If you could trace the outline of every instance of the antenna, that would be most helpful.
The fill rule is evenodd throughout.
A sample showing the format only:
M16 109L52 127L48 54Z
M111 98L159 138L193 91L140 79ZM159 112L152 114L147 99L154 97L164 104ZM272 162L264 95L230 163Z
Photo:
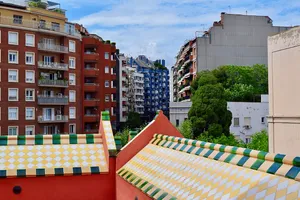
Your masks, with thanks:
M229 4L228 8L229 10L229 14L231 14L231 6Z
M246 14L247 16L248 12L246 9Z

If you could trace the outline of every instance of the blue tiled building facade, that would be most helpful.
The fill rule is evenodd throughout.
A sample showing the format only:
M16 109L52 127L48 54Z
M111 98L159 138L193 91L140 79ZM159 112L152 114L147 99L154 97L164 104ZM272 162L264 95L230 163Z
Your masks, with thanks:
M131 58L129 64L137 66L137 71L144 74L144 117L150 120L154 117L157 110L162 110L166 116L169 116L169 101L170 97L169 84L169 71L166 67L165 69L155 67L154 63L145 56L139 56L135 59ZM164 66L165 65L165 61L159 63Z

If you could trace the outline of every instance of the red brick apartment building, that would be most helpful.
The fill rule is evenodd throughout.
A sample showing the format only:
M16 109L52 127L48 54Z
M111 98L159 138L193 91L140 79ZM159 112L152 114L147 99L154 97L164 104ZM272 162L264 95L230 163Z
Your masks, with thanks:
M95 123L98 123L100 110L110 109L112 115L114 102L111 100L116 89L111 87L114 74L105 75L105 67L101 72L100 67L107 66L111 67L115 65L113 54L115 47L109 44L97 49L100 54L87 54L88 45L84 45L85 38L76 29L74 24L67 22L65 11L56 6L60 4L37 3L33 1L26 6L21 6L5 3L0 3L0 80L0 135L14 135L55 134L92 133L97 129ZM94 66L100 70L86 70L86 66ZM110 104L105 102L105 94L111 95L109 99ZM105 88L106 79L110 82L109 87ZM109 59L105 60L105 53L109 53ZM86 61L91 65L86 65Z

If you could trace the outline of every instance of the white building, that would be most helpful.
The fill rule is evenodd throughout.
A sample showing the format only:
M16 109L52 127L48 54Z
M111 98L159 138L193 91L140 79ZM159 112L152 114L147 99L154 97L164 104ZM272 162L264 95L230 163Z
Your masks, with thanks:
M269 113L269 108L268 95L261 95L261 102L228 102L227 105L232 114L232 123L230 127L230 132L234 134L237 139L240 139L246 143L249 143L252 135L263 130L267 130L268 128L267 117Z
M127 64L126 58L123 53L118 55L119 65L119 91L118 97L119 99L118 103L119 103L118 109L119 107L119 112L120 122L126 122L127 120L128 108L127 103L128 105L128 99L127 95L128 91L128 83Z
M192 102L170 102L170 107L169 105L170 113L170 120L172 124L178 127L179 126L188 118L188 113L192 105Z

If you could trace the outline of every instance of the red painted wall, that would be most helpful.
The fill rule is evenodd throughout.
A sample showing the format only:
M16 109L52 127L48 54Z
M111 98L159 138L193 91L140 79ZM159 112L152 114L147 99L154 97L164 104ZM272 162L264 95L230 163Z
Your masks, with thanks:
M115 165L116 159L112 157L110 159L110 167L109 174L93 175L79 176L45 177L23 178L18 178L2 179L0 182L0 189L1 199L6 200L33 200L37 199L46 200L104 200L115 200L116 198L115 190L116 186L115 182L116 178L115 173ZM21 194L17 195L13 193L13 186L21 186L22 190Z

